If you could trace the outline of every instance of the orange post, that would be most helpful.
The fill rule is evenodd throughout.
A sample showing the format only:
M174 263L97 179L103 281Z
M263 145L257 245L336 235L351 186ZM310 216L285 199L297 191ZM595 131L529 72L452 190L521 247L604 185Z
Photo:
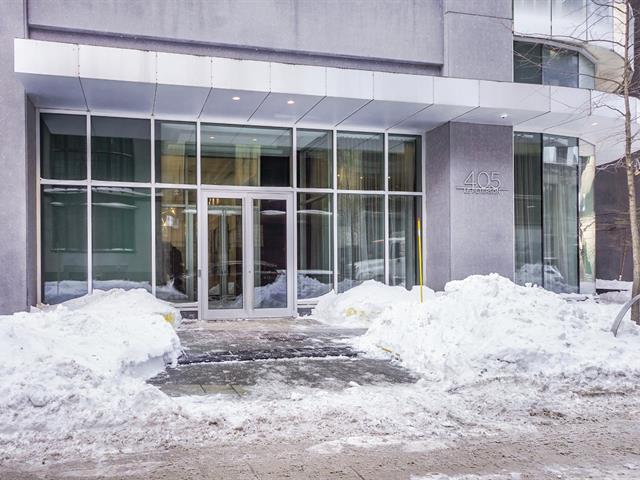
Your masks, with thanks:
M422 251L421 228L421 222L420 218L417 218L417 229L418 249L419 271L420 296L420 303L423 303L423 268Z

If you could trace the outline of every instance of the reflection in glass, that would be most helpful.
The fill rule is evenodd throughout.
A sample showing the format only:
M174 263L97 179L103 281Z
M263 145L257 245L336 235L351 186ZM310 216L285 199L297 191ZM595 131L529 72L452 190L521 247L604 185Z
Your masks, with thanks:
M384 195L338 194L338 201L338 258L338 292L344 292L370 278L384 283Z
M40 119L41 178L50 179L82 180L87 178L86 117L77 115L49 114L42 113Z
M150 138L150 121L142 119L101 117L91 117L91 177L96 180L134 182L150 182L151 151Z
M283 128L270 128L242 126L209 125L201 124L201 153L202 183L214 185L259 186L291 186L291 166L292 136L291 129Z
M527 283L543 285L542 225L542 140L540 134L526 133L514 133L514 140L515 222L515 282L523 285Z
M156 258L156 297L173 302L195 302L197 298L197 198L197 190L169 189L157 189L155 198Z
M542 84L542 45L528 42L522 42L514 41L514 82L519 83Z
M579 145L580 153L579 209L580 223L579 233L580 253L580 293L595 293L596 222L594 204L594 183L596 170L595 163L594 150L593 146L581 140Z
M417 219L421 217L421 196L409 196L389 195L389 285L401 285L410 290L417 282L417 277L419 269L417 245Z
M287 221L286 200L264 199L253 199L254 257L254 308L287 308Z
M242 309L244 304L243 297L243 230L242 199L228 198L209 198L207 215L208 257L208 309Z
M384 190L384 173L383 134L347 132L337 132L337 181L339 189L356 190Z
M86 294L88 290L87 275L87 192L86 187L53 186L44 185L41 192L42 238L41 251L43 290L42 299L44 303L53 304L62 302Z
M544 285L546 289L561 293L578 293L578 225L577 210L578 194L577 190L578 174L578 147L576 138L543 135L543 195L544 269Z
M551 13L552 29L553 35L558 37L563 36L578 40L586 40L587 22L587 10L586 6L587 0L552 0L552 9Z
M151 291L151 194L149 188L107 187L92 187L92 246L93 288L104 290L115 288L131 289L142 288Z
M551 0L514 0L513 5L514 27L514 32L520 35L551 35Z
M578 87L578 53L576 52L560 48L546 46L543 50L543 84L555 86Z
M394 135L389 135L388 140L388 187L390 191L421 192L421 163L420 136Z
M332 188L332 170L333 162L332 133L329 131L307 130L297 129L297 186L301 188Z
M195 184L197 180L196 169L196 124L192 123L182 122L155 121L155 174L157 182L180 184Z
M318 193L299 193L297 199L298 257L298 288L297 294L299 299L315 298L325 294L333 289L333 237L332 194Z

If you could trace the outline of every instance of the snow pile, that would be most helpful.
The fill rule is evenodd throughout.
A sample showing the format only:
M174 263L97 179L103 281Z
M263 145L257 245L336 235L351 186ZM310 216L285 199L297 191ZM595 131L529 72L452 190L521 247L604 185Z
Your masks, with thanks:
M419 292L417 288L410 292L403 287L398 286L392 287L373 280L369 280L356 287L341 294L330 293L320 298L312 314L324 323L357 327L368 327L381 317L393 305L399 303L416 305L419 300ZM433 291L425 287L424 291L425 295L433 295Z
M168 398L154 387L145 384L144 380L162 370L166 363L175 363L180 349L180 342L170 322L180 323L180 312L141 289L126 291L117 289L105 292L101 291L52 307L0 317L0 437L23 436L36 431L56 432L60 435L79 429L115 425L153 414L167 404Z
M540 375L568 378L575 382L605 387L614 381L624 381L640 374L640 330L627 319L617 339L608 331L620 305L600 304L592 300L571 302L558 295L539 288L519 286L494 273L487 276L473 276L446 284L445 292L427 292L424 303L420 305L417 290L403 293L399 288L368 282L341 295L323 298L314 312L315 317L328 323L352 325L353 313L370 323L367 332L361 337L359 346L369 352L391 351L407 366L429 379L456 385L477 381L483 378L514 376L536 377Z

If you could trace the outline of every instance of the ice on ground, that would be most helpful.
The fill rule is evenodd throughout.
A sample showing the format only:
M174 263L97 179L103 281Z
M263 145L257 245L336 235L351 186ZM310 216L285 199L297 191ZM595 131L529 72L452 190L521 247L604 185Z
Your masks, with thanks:
M78 429L118 425L135 418L150 417L167 406L168 398L156 388L146 384L144 380L160 371L166 363L175 363L180 349L180 342L170 321L176 324L181 320L179 311L141 289L127 291L117 290L101 291L55 306L0 317L0 361L2 368L0 375L0 438L28 436L30 432L50 432L60 436Z
M615 280L596 279L596 289L619 290L632 290L632 282L627 281Z
M328 323L350 325L357 323L368 325L368 330L358 341L358 347L370 352L391 352L407 366L430 380L442 382L450 387L489 378L521 376L533 379L537 376L568 378L577 386L582 384L607 388L611 383L630 382L640 374L640 329L626 319L618 339L608 331L620 305L598 303L592 299L576 302L540 288L520 286L496 274L486 276L471 276L464 280L449 282L443 292L426 291L424 303L420 303L416 287L411 292L370 281L343 294L323 298L313 313L315 318Z

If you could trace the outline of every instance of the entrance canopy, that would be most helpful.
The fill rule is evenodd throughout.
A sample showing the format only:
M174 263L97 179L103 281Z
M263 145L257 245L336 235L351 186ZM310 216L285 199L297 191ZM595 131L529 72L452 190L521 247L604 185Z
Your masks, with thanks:
M469 123L508 125L519 131L545 132L582 138L595 145L598 164L619 158L623 151L623 98L617 95L586 89L404 74L222 58L20 39L15 39L15 71L36 107L89 111L93 113L151 115L161 118L184 119L247 124L352 129L381 128L401 132L424 132L451 121ZM637 99L631 100L635 129L637 125Z

